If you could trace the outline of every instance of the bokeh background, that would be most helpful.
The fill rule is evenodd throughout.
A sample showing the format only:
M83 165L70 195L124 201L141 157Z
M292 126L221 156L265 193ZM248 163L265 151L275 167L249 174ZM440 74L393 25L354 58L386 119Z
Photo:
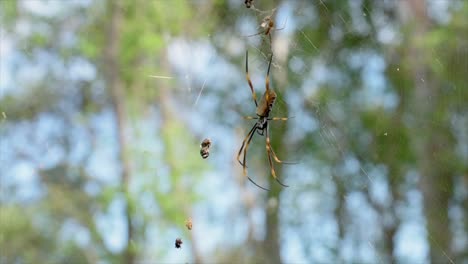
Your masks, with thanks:
M1 0L0 5L0 132L1 148L0 263L468 263L468 1L451 0L315 0L253 1L253 7L247 9L243 0L131 0L48 0ZM256 112L245 76L245 52L249 50L249 70L258 98L263 93L270 52L274 52L270 83L278 95L272 116L291 117L290 121L271 123L271 142L280 159L298 162L293 165L275 165L279 177L291 187L283 188L271 178L263 136L255 135L247 156L249 176L272 191L265 192L247 181L235 156L254 121L243 118ZM260 24L265 16L273 17L277 30L268 35L249 36L262 30ZM199 143L209 137L213 143L208 160L201 159ZM179 237L183 240L182 248L176 249L173 242ZM184 224L190 217L194 226L190 232Z

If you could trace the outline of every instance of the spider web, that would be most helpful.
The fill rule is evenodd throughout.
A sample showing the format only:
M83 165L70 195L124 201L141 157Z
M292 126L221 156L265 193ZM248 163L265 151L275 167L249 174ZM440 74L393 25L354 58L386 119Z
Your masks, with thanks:
M360 196L364 193L370 193L371 198L380 201L388 201L388 194L383 194L378 192L388 187L388 181L382 168L352 153L346 146L350 144L349 139L352 134L347 133L347 127L355 125L347 121L349 113L353 113L354 104L350 104L343 100L324 101L320 99L321 94L332 86L340 87L338 83L344 80L333 80L338 74L341 68L349 67L339 58L339 54L331 54L321 50L319 43L314 43L309 35L299 25L295 30L299 31L298 38L289 41L289 52L293 59L289 66L306 78L312 78L303 83L301 89L302 94L296 94L297 97L305 96L303 103L315 110L313 116L304 116L302 112L291 130L300 131L300 120L311 119L310 129L313 133L318 133L322 142L318 145L327 149L326 153L332 157L331 161L341 160L342 166L332 167L319 172L310 178L313 186L318 180L313 178L324 178L332 182L342 181L352 187L350 192L338 199L344 199L348 207L348 214L357 220L348 222L357 230L356 238L366 242L355 248L345 242L353 243L346 236L341 250L344 258L354 258L353 252L359 251L364 252L357 259L373 262L380 261L379 242L373 239L369 233L382 236L374 219L373 208L367 206L366 213L361 212L366 205L365 198ZM396 257L413 261L421 261L427 257L427 242L424 238L424 231L417 223L423 221L422 204L420 198L411 200L408 196L407 205L399 207L413 217L404 216L396 238ZM382 81L384 71L377 71L374 77L364 76L361 107L364 109L376 107L375 98L385 98L377 100L377 104L381 104L385 110L394 109L396 100L393 95L382 90L378 91L378 86ZM378 68L382 56L386 56L386 51L376 56L374 52L358 49L357 53L367 54L369 59L364 61ZM341 34L343 39L355 29L355 21L347 21L343 16L339 15L345 29ZM369 39L371 49L374 44L391 42L392 31L385 36ZM306 9L294 9L294 14L289 24L294 24L310 11ZM406 181L415 194L420 192L412 179ZM317 55L314 62L306 62L300 59L311 54ZM315 235L307 239L325 241L330 240L323 236ZM395 132L388 128L382 128L382 136ZM321 6L328 12L325 2L319 1L315 6ZM319 221L305 226L322 226L323 222ZM370 15L369 10L364 6L365 11L360 18ZM409 251L404 249L409 244L417 244ZM285 202L286 207L294 207L295 203ZM318 159L310 158L312 164L320 163ZM278 39L287 34L277 31ZM449 256L444 252L448 262L453 263ZM416 257L410 258L414 251L418 252ZM290 101L291 109L297 103ZM295 175L293 169L288 169L291 175ZM330 261L326 257L318 261ZM357 61L349 60L351 65ZM327 216L326 209L322 216ZM354 89L341 86L343 89ZM413 242L405 242L406 238ZM367 67L363 64L357 67ZM298 221L289 219L294 223ZM303 237L302 241L308 240ZM433 240L430 233L429 238Z
M300 164L276 168L285 182L294 185L283 192L281 208L297 208L294 215L286 209L283 218L285 232L293 234L285 239L285 259L300 261L315 259L319 261L330 261L332 248L337 249L342 259L373 262L381 261L381 244L374 238L383 236L373 208L368 204L366 195L384 204L389 202L388 179L385 169L354 153L348 146L353 143L350 138L356 136L365 142L367 134L357 135L349 133L348 128L358 121L352 115L354 106L364 109L382 105L385 111L395 108L395 96L377 88L382 81L383 71L379 63L386 54L374 49L379 43L391 41L392 29L387 37L371 37L368 42L370 47L356 49L348 53L349 60L342 59L345 53L335 54L315 41L314 35L305 28L318 24L318 12L325 12L325 16L332 16L325 1L316 1L313 5L299 6L289 2L269 8L263 9L259 3L252 8L241 11L233 35L210 35L208 43L201 41L182 44L182 58L199 65L184 63L175 67L179 77L179 95L185 103L186 112L193 112L190 119L203 121L190 121L193 131L201 140L205 137L212 138L214 147L213 155L208 162L215 165L215 172L206 177L216 180L208 180L204 185L225 190L227 186L238 186L240 167L233 159L243 138L252 124L241 117L255 112L250 92L245 79L245 49L249 50L249 71L258 99L263 92L266 70L270 54L274 54L271 72L272 88L279 94L271 116L295 116L289 122L272 122L271 134L273 138L276 128L285 128L292 153L290 160L299 160ZM417 262L426 259L428 241L424 241L424 230L414 226L423 221L420 197L412 200L408 197L406 206L400 207L415 217L404 219L396 238L397 257ZM217 207L226 208L217 212L218 219L233 219L235 233L245 233L245 221L253 221L256 227L262 223L261 203L255 203L259 210L253 210L258 216L246 220L237 202L221 199ZM337 13L340 24L333 27L329 39L333 41L356 33L356 23L362 23L371 12L364 6L357 22ZM343 68L364 68L363 60L377 68L374 77L364 76L363 88L352 88L350 81L342 76ZM255 137L249 150L249 174L260 175L269 168L255 166L264 155L263 139ZM340 242L337 237L334 213L335 207L341 199L346 208L345 212L352 220L345 222L351 226ZM262 34L251 36L262 30L261 23L266 16L271 16L284 29L271 32L272 47L268 37ZM214 55L201 55L203 50L217 47L217 43L229 43L221 48L227 55L237 58L232 60ZM416 258L402 248L409 246L403 241L414 234L412 243L420 246L410 248L418 253ZM356 101L339 95L352 89L363 90L356 93L363 97ZM222 83L206 68L215 68L224 73ZM413 178L409 177L407 181L417 198L419 194ZM344 195L335 190L337 183L346 184L348 188ZM243 243L243 236L236 236L229 242L233 245ZM299 195L305 195L310 202L310 207L297 200ZM260 227L253 231L259 239L264 236ZM382 137L393 133L391 129L382 128ZM327 93L335 95L328 100L322 100ZM320 199L328 199L329 203L320 203ZM325 231L317 230L316 226L325 227ZM232 188L229 192L236 193L239 188ZM301 230L315 230L318 232L301 232ZM221 171L233 171L219 176ZM303 220L291 219L288 214ZM352 5L355 13L360 8ZM266 181L259 176L258 183ZM212 49L209 54L217 54ZM305 106L310 111L302 111ZM276 153L282 158L282 153Z

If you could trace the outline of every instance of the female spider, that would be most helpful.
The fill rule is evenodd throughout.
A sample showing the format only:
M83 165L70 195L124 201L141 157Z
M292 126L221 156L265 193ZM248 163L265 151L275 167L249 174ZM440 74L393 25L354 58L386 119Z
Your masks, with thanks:
M244 176L247 176L248 180L261 189L268 190L254 182L247 174L246 156L249 145L255 132L262 136L265 135L266 139L266 149L272 177L280 184L285 187L289 187L279 180L274 169L273 159L278 163L289 163L283 161L278 158L273 149L270 142L269 129L269 125L268 121L273 120L278 120L285 121L289 119L286 117L271 117L269 116L276 99L277 95L269 86L269 75L273 54L271 56L266 77L266 89L261 99L259 104L258 104L252 83L249 76L248 67L248 52L246 52L246 78L252 93L252 95L256 108L256 113L257 117L246 116L247 119L256 119L256 122L243 141L237 156L237 159L243 167L243 172ZM242 161L239 159L243 151L243 156Z

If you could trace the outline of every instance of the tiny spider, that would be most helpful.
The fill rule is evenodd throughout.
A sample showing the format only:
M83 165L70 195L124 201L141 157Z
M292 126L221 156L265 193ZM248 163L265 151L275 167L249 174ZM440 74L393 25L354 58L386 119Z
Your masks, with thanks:
M260 25L261 31L260 31L257 33L250 35L246 36L249 37L251 37L263 34L264 35L269 37L270 46L271 46L272 40L272 39L271 35L273 31L279 31L284 29L286 23L284 24L282 28L276 28L275 26L275 22L273 18L272 19L273 15L269 15L269 16L264 17Z
M253 1L255 0L246 0L244 1L246 8L249 8L253 5Z
M274 159L277 163L292 164L292 162L285 162L279 159L275 153L270 143L269 126L268 121L274 120L285 121L289 119L286 117L271 117L269 116L277 96L275 92L269 87L269 75L273 54L271 56L266 77L266 89L259 103L257 103L256 95L248 71L248 52L246 52L246 78L251 90L253 99L256 107L256 113L257 117L246 116L247 119L256 119L256 122L244 139L237 155L237 159L242 166L244 176L247 176L248 180L261 189L268 190L254 182L247 174L247 166L246 162L247 150L255 132L262 136L265 135L266 139L266 149L272 177L280 184L285 187L289 187L282 183L278 178L275 171L273 161ZM243 151L243 156L242 161L239 159Z
M192 220L190 217L188 220L187 219L185 224L186 226L189 230L192 230Z
M181 248L181 244L183 244L182 240L179 238L178 237L175 241L175 247L177 248Z
M208 158L211 145L211 140L207 138L203 140L200 146L200 154L204 160L205 159Z

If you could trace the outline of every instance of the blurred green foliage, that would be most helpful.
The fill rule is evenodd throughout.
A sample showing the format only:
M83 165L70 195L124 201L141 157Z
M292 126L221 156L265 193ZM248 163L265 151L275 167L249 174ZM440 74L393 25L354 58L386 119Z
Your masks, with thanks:
M292 262L305 259L309 262L383 263L424 261L462 263L468 259L466 242L452 246L468 234L467 161L466 152L468 45L468 3L460 1L446 2L449 21L439 21L428 13L418 18L404 2L427 7L434 4L420 0L396 1L294 1L254 2L256 9L246 9L242 1L146 1L36 2L1 0L0 17L2 43L1 71L13 76L1 76L0 109L8 118L0 117L1 162L0 263L120 263L173 261L174 233L183 238L184 262ZM256 134L249 155L249 172L262 182L268 182L272 192L260 193L244 184L234 150L222 154L228 144L239 145L249 125L236 115L253 109L250 92L244 78L244 50L249 49L251 76L260 76L255 88L258 96L264 89L264 70L271 47L266 36L244 37L244 27L253 32L259 31L258 24L273 8L292 16L285 29L273 33L274 64L271 71L272 86L281 97L277 101L278 116L296 116L286 123L272 125L272 145L279 157L285 160L298 157L301 163L286 167L276 166L277 173L291 188L280 188L271 177L264 150L264 138ZM418 232L428 246L427 255L414 259L405 252L401 253L403 225L413 221L426 230ZM219 135L217 154L204 161L199 155L199 143L210 134ZM177 41L187 44L188 54L178 57L189 70L180 70L169 53ZM202 212L207 223L194 223L201 228L195 232L186 231L183 221ZM208 64L202 64L196 47L208 43L212 53ZM111 41L117 42L116 69L112 68L109 58ZM123 119L115 110L119 102L128 121L124 127L119 127ZM129 165L129 182L123 180L124 163ZM121 84L122 93L116 93L111 83ZM211 243L216 245L212 251L199 248ZM126 135L125 147L118 139L119 133ZM151 79L149 75L163 75L170 79ZM238 127L244 130L237 139L234 132ZM421 205L413 198L415 191L421 198ZM32 194L21 194L25 184ZM123 249L112 245L120 238ZM112 36L112 26L118 29L118 37Z

